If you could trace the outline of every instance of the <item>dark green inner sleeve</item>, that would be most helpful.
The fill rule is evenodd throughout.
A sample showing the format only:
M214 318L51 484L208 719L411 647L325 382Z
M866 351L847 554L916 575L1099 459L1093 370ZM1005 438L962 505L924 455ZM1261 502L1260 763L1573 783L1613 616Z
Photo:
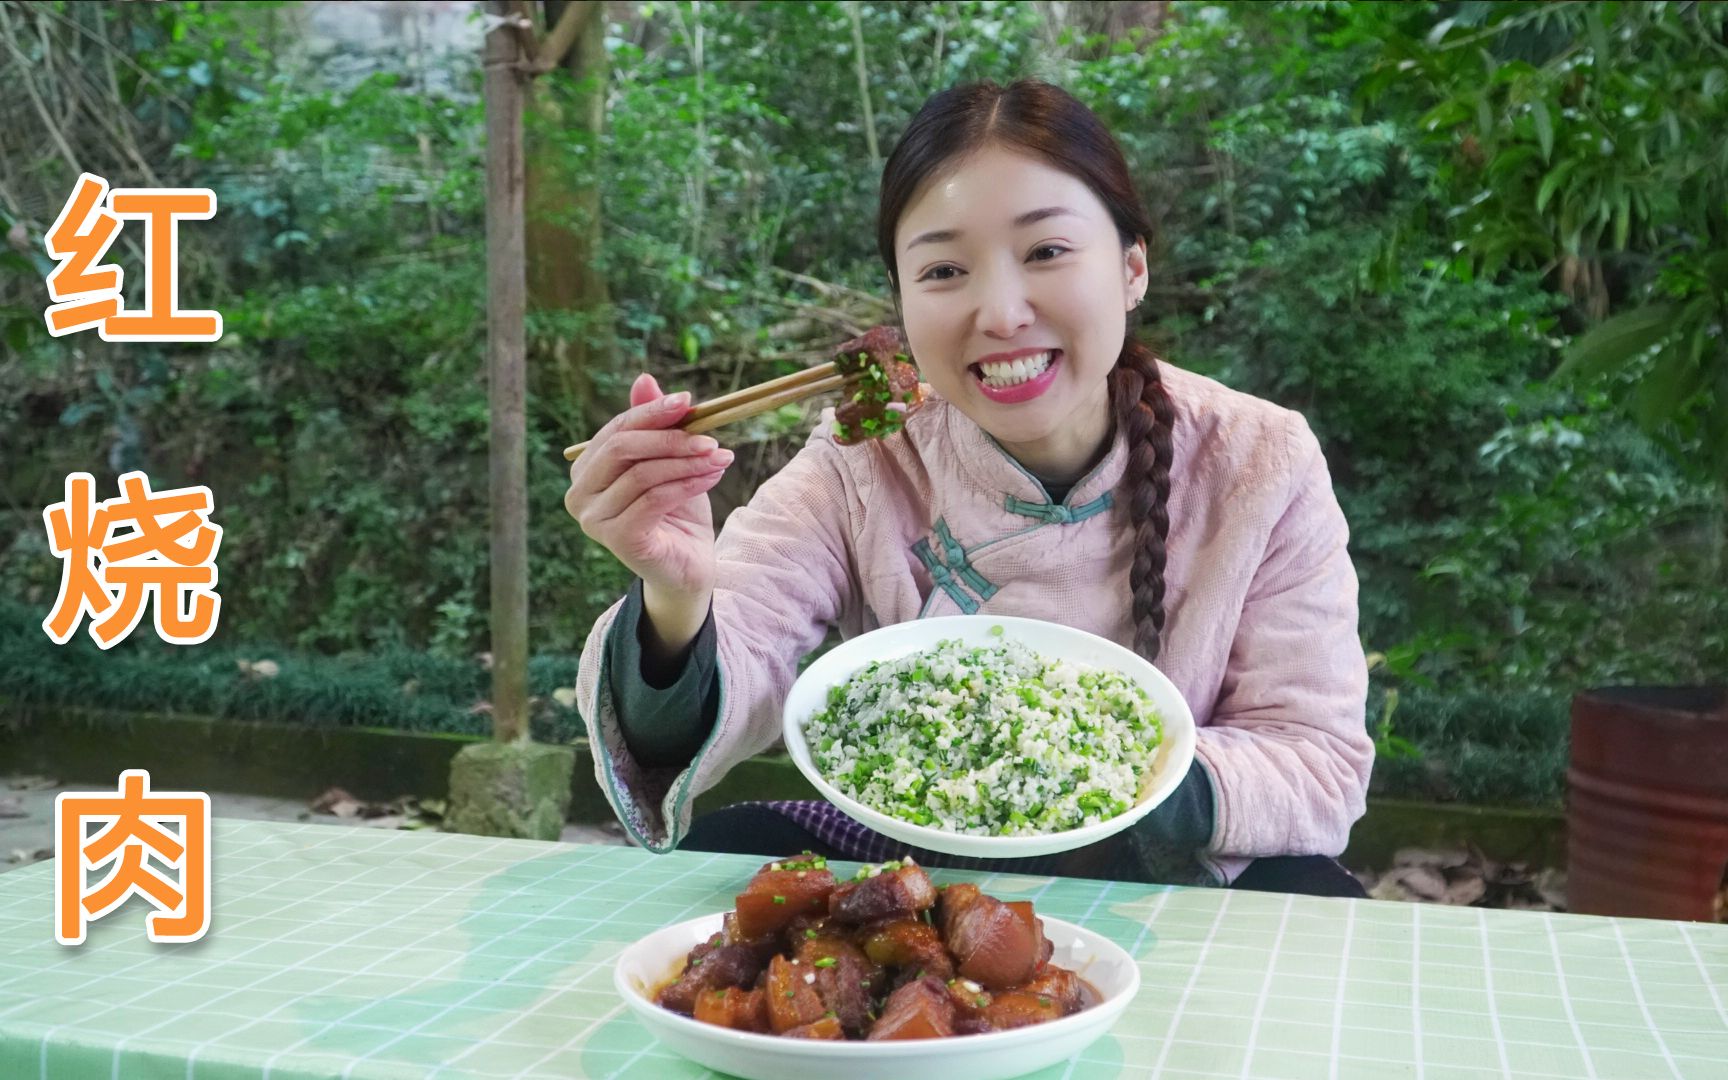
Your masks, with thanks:
M644 666L642 581L635 580L610 630L608 680L623 738L634 759L644 768L687 767L712 731L718 718L717 642L712 608L697 635L680 660L656 682Z
M1204 870L1196 855L1210 843L1215 823L1215 798L1210 777L1197 759L1180 784L1164 802L1128 829L1129 848L1137 864L1124 875L1143 881L1174 884L1211 884L1210 873Z

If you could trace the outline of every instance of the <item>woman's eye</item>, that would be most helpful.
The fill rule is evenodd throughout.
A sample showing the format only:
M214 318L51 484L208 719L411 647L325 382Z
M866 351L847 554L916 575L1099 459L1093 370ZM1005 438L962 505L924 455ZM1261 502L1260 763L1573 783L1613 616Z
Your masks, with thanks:
M930 269L917 279L921 282L938 282L951 280L961 272L957 267L945 264ZM1035 248L1029 257L1031 261L1048 261L1069 252L1069 248L1054 244L1046 244Z

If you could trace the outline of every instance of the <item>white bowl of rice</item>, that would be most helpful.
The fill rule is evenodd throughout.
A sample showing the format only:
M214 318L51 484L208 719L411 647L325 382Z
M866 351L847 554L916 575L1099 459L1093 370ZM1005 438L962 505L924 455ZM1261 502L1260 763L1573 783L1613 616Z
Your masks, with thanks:
M1194 758L1195 728L1189 707L1169 679L1138 654L1100 636L1052 622L1005 616L965 615L925 619L887 626L842 643L805 668L788 693L783 714L784 742L794 762L820 793L854 820L908 845L953 855L1006 859L1058 853L1096 843L1130 826L1160 804L1181 783Z

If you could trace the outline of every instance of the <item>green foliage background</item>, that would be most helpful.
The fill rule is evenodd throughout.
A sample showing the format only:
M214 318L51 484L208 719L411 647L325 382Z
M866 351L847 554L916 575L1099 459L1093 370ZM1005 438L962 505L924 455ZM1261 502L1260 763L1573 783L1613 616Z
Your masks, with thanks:
M1367 719L1386 751L1378 782L1405 792L1538 803L1557 800L1569 693L1595 683L1720 681L1728 667L1723 477L1714 457L1728 400L1724 334L1728 46L1715 4L1174 4L1158 27L1120 32L1102 5L938 3L689 4L643 3L611 25L605 137L543 131L562 169L600 184L617 355L591 376L607 413L639 369L702 393L792 369L767 357L822 345L825 329L787 315L815 301L788 273L883 297L872 234L876 183L859 95L853 16L864 47L874 126L883 155L927 94L960 80L1041 75L1086 100L1117 134L1162 231L1152 311L1159 348L1175 362L1305 412L1323 441L1354 534L1365 650L1383 654ZM223 210L209 227L187 230L183 295L224 312L227 333L216 347L126 346L45 335L42 233L59 206L0 204L0 229L27 242L0 249L1 596L11 599L0 693L29 702L83 696L227 713L463 729L483 682L487 590L483 116L477 55L427 68L391 51L316 64L290 47L300 16L291 4L43 5L122 44L115 103L151 134L152 165L170 182L213 187ZM103 491L127 468L146 468L157 487L209 483L223 528L221 629L170 694L116 658L165 668L170 651L129 640L97 669L34 640L59 583L39 517L69 471L93 470ZM530 401L532 625L538 695L547 697L626 577L564 514L562 446L578 439L565 401ZM743 495L803 440L797 415L753 432ZM232 686L238 656L278 656L309 697ZM1577 349L1592 325L1657 305L1665 317L1620 349ZM436 720L400 692L410 670L442 671ZM590 314L537 311L529 327L539 337L581 328ZM540 735L573 731L573 713L541 701ZM74 173L44 164L43 190L70 191ZM1580 379L1551 379L1571 345ZM133 184L121 160L107 178Z

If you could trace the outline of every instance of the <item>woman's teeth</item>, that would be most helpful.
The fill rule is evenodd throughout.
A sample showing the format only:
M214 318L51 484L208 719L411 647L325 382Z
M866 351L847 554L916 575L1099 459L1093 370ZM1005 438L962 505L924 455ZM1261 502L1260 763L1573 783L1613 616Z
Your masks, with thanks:
M1047 351L1002 363L980 364L979 368L983 375L982 382L993 388L1002 388L1020 383L1040 375L1049 365L1054 352Z

